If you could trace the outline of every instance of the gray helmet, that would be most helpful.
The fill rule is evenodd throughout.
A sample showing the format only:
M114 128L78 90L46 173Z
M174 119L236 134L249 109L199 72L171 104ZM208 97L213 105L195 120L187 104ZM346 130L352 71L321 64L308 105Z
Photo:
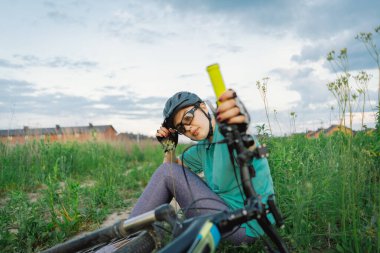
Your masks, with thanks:
M198 103L204 102L195 94L190 92L182 91L175 94L170 98L167 101L163 110L164 122L168 127L173 128L173 118L176 112L180 111L179 110L188 106L194 105Z

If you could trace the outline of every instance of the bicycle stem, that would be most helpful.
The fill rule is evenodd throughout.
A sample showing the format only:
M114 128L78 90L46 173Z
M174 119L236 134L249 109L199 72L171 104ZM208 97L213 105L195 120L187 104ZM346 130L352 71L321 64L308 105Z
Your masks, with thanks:
M253 152L252 152L246 148L245 144L254 145L254 141L248 143L243 141L241 132L240 131L241 128L237 125L230 125L223 123L219 123L220 128L222 133L226 138L228 147L230 151L236 150L237 155L237 160L239 167L241 171L241 180L243 188L245 195L248 199L252 197L256 197L257 195L251 183L251 179L254 175L254 169L251 163L253 156Z
M222 134L225 136L230 153L231 153L235 150L237 154L237 160L240 170L241 181L246 198L245 205L248 210L244 209L237 211L239 212L230 216L236 219L235 225L242 221L247 221L253 218L255 218L264 231L280 251L285 253L289 252L281 238L268 219L266 214L266 210L255 190L252 183L251 178L255 176L255 170L252 164L253 157L261 158L266 156L266 148L256 148L253 138L242 130L245 126L235 125L230 125L223 123L219 123ZM269 211L273 213L275 219L279 226L283 225L282 219L274 203L273 197L271 197L269 205ZM252 217L248 217L249 213L253 213ZM231 229L232 225L228 225L227 229Z

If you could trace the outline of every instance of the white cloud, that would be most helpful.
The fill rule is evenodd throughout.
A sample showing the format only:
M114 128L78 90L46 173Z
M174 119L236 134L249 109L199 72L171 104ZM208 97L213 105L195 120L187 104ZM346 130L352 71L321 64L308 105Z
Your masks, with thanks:
M306 125L313 117L327 122L329 117L328 105L331 101L325 83L334 79L334 75L327 70L324 59L328 51L346 46L352 54L353 70L363 66L368 69L371 59L363 57L364 47L352 38L358 31L372 30L378 20L375 1L363 1L358 10L356 1L309 1L302 3L291 1L260 2L202 1L187 2L174 1L122 1L118 2L90 1L72 1L68 2L40 1L25 4L17 1L0 2L0 27L2 31L0 62L0 72L3 79L18 83L20 89L35 95L29 103L30 114L25 111L19 112L18 124L44 124L49 127L60 122L64 125L95 123L116 125L119 131L142 131L153 135L161 120L161 109L166 98L180 90L189 90L212 100L214 95L205 69L207 65L218 62L227 86L236 90L258 122L265 122L262 101L254 83L264 77L270 76L268 97L272 112L275 108L284 127L288 124L289 111L297 111L299 123ZM13 103L26 110L22 101L24 93L0 97L0 118L8 118ZM52 102L56 110L71 112L45 116L42 104ZM69 106L76 103L88 110L76 112ZM7 128L10 120L0 121L0 128ZM376 85L373 80L369 90L376 91ZM0 85L11 87L9 83L4 82Z

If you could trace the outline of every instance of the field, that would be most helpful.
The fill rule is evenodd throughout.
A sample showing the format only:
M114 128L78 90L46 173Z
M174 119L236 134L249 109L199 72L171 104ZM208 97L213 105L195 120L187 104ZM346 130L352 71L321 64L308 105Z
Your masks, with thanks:
M3 252L36 252L72 237L81 232L98 228L110 213L121 212L130 209L144 188L155 169L162 161L162 151L159 145L126 145L92 141L87 143L65 143L31 142L25 145L10 146L0 143L0 247ZM296 135L288 137L266 138L262 141L268 144L270 151L270 164L279 206L286 218L286 228L280 232L293 252L380 252L380 186L379 139L373 135L359 134L353 137L338 134L331 137L321 137L317 139L307 139L303 136ZM260 244L248 247L241 247L238 251L262 250ZM221 252L237 251L224 243Z

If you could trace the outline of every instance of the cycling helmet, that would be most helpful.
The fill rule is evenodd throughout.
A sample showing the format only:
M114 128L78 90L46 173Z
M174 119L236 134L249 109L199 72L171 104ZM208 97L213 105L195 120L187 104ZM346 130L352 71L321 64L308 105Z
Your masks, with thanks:
M175 94L170 98L167 101L164 108L163 112L164 120L164 124L162 124L166 127L173 128L174 130L173 120L174 116L179 110L188 106L194 105L198 103L202 103L204 101L195 94L190 92L184 91L182 91ZM200 108L201 110L209 120L209 132L207 137L211 136L213 135L213 131L211 121L211 116L210 114L205 112L202 108Z
M170 98L167 101L164 108L163 113L166 125L171 128L174 128L172 120L176 112L180 111L179 110L188 106L194 105L198 103L204 102L195 94L190 92L182 91L175 94Z

